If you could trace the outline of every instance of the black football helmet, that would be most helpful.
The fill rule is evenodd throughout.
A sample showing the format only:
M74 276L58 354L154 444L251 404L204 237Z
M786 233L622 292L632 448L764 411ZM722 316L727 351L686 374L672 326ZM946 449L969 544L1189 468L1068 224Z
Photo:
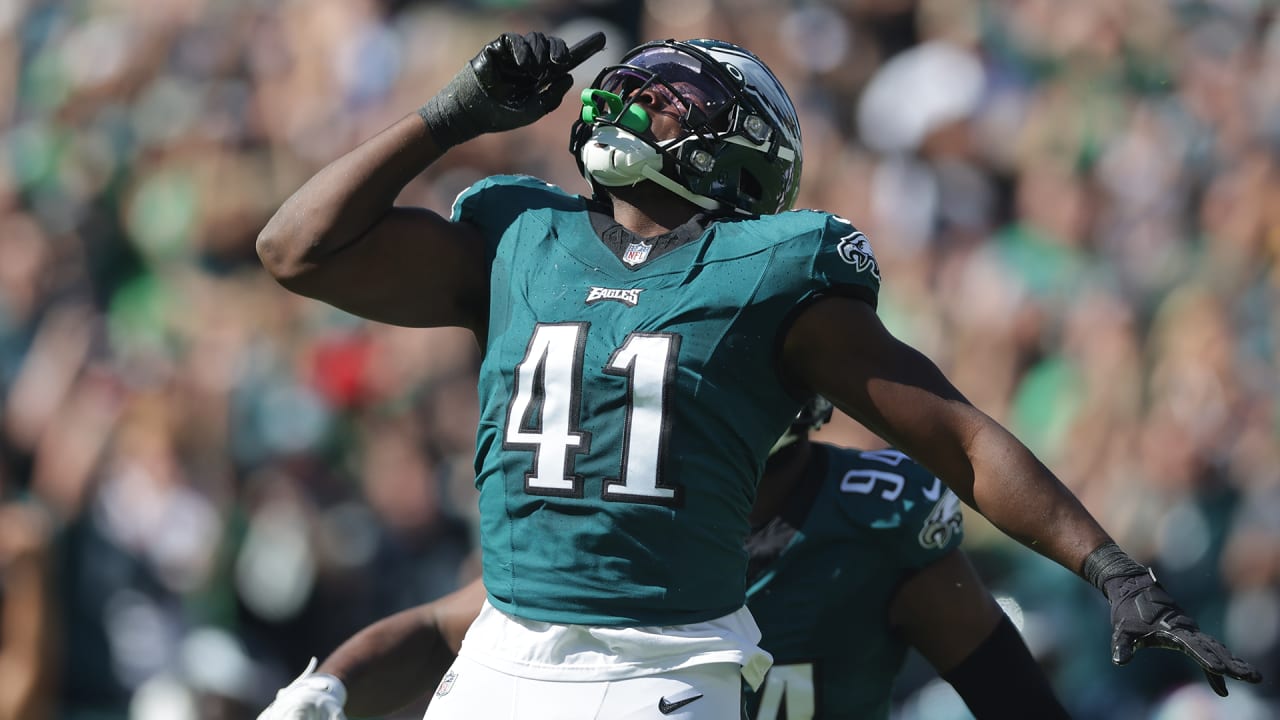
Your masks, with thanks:
M663 40L643 44L624 55L619 64L604 68L582 95L583 111L571 131L570 150L599 197L603 187L633 184L648 179L705 209L729 209L745 214L771 214L790 209L797 196L802 165L802 150L799 121L793 103L779 81L761 59L738 45L711 39L694 39L685 41ZM641 137L648 126L644 111L631 107L638 92L649 87L676 100L683 135L660 142Z

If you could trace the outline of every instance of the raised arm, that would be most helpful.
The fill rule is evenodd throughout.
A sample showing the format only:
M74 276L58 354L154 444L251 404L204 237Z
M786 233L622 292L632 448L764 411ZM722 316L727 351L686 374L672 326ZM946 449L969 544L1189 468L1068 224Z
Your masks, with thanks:
M422 120L413 113L338 159L313 176L280 207L257 238L257 252L267 270L288 290L329 303L362 317L398 325L415 326L457 325L479 330L487 295L483 242L473 227L451 222L430 210L392 206L402 187L441 154Z
M374 320L409 326L457 325L480 331L487 316L487 280L483 245L475 228L448 220L427 209L395 207L394 202L405 186L451 147L484 133L508 130L530 124L555 108L572 84L571 69L604 46L599 32L569 50L561 39L532 32L524 36L507 33L490 43L456 75L452 82L415 113L411 113L322 169L283 203L258 236L257 251L266 269L288 289Z
M1227 694L1223 675L1259 683L1259 673L1204 632L1173 601L1148 570L1124 554L1078 500L1013 434L969 403L928 358L890 335L868 303L849 298L831 297L817 301L802 312L788 330L783 345L783 368L806 392L824 395L842 410L929 469L1005 533L1088 580L1102 591L1112 606L1112 658L1118 665L1128 662L1136 648L1151 646L1181 650L1201 665L1216 693Z

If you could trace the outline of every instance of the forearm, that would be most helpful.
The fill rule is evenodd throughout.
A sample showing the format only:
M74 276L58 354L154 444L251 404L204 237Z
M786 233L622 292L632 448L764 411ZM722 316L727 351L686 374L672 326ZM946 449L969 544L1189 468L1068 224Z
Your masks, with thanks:
M1086 556L1111 538L1066 486L1014 435L969 402L918 355L913 355L922 365L914 374L916 384L904 383L885 395L880 404L889 411L871 416L868 425L900 449L926 466L962 499L1004 533L1078 575Z
M485 46L444 88L418 109L318 172L281 206L258 237L258 252L269 271L286 283L361 237L388 213L404 186L450 147L481 134L510 130L534 122L556 107L573 83L571 70L604 46L604 33L595 33L569 50L562 39L531 32L524 36L507 33Z
M265 226L258 239L258 251L265 265L277 277L293 276L355 241L388 212L406 184L443 154L418 113L411 113L322 169L285 201Z
M992 422L979 429L969 440L968 455L973 465L972 505L997 527L1010 536L1075 573L1079 573L1088 554L1111 539L1106 532L1076 497L1020 442L999 425Z
M412 702L434 688L454 659L454 653L423 607L416 607L388 617L364 629L346 641L319 666L318 672L331 674L341 680L347 689L346 712L353 717L379 716L390 713Z

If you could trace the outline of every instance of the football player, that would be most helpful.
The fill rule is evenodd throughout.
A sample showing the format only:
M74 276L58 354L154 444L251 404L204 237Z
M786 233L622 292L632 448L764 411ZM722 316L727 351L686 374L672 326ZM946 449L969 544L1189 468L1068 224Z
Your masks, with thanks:
M761 646L776 660L759 692L747 697L747 716L755 720L888 720L893 682L911 644L952 684L979 720L1006 718L1058 719L1068 717L1010 619L1001 611L961 551L962 520L958 498L923 468L895 450L857 451L809 441L809 433L831 417L831 404L818 397L807 403L768 460L752 515L753 530L746 545L750 555L748 606L762 632ZM479 579L451 595L375 623L339 647L313 674L310 670L284 690L260 719L332 720L343 718L343 707L357 716L386 714L412 702L434 686L447 692L452 679L439 683L485 598Z
M536 33L503 35L486 46L422 107L324 167L284 202L258 236L258 253L267 269L287 288L370 319L409 326L460 326L472 330L482 347L476 460L485 602L426 718L726 718L737 713L740 677L757 688L771 662L745 604L746 556L742 548L756 485L770 448L810 395L820 394L924 465L999 528L1096 585L1112 603L1113 659L1124 663L1140 645L1177 646L1203 666L1217 691L1226 693L1224 676L1258 681L1258 672L1198 628L1145 569L1122 551L1063 484L1018 439L967 401L928 358L891 336L875 313L880 273L867 238L845 219L820 211L792 211L803 163L798 118L789 96L763 61L742 47L712 39L643 43L604 69L584 92L569 147L593 194L580 197L528 176L496 176L481 180L458 196L450 218L394 202L405 185L450 149L478 135L526 126L556 107L574 82L569 72L604 44L600 33L576 45Z

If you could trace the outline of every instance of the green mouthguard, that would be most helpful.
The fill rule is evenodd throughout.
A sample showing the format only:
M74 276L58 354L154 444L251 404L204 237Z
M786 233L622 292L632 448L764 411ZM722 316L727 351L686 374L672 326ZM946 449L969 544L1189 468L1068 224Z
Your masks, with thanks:
M581 120L589 125L602 118L616 123L626 129L636 133L646 132L650 125L650 118L642 108L634 104L627 105L619 95L602 90L589 88L582 91L581 98L583 105L581 113Z

